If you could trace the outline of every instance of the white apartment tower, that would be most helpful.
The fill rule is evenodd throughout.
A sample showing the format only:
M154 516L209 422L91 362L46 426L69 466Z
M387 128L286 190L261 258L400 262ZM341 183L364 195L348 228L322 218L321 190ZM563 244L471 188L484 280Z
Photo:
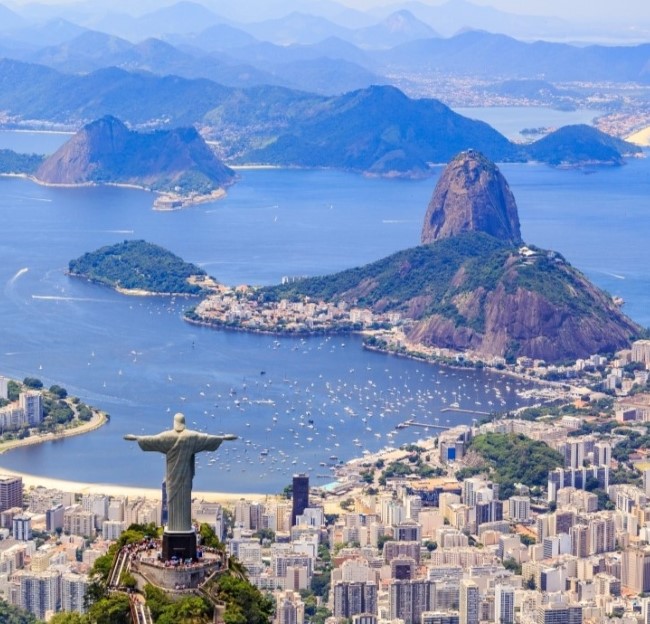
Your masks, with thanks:
M43 412L42 397L40 393L41 392L31 391L19 393L19 403L20 407L24 412L27 423L31 426L37 426L43 421Z
M495 586L495 624L514 624L514 588L511 586L499 584Z
M59 610L60 600L60 574L55 571L46 571L34 573L21 571L19 579L20 584L19 603L22 608L32 613L38 618L43 620L48 612L54 613Z
M61 576L61 611L84 613L85 611L84 598L89 585L89 580L87 576L69 572L71 573L66 573Z
M479 587L475 582L470 579L462 579L460 583L459 606L460 617L459 624L479 624L480 620L480 598Z

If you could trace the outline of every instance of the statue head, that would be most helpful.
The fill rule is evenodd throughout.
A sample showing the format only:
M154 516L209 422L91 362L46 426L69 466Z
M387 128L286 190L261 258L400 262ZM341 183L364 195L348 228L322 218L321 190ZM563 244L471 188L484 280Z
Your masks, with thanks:
M181 413L177 413L174 417L174 423L173 427L176 432L182 432L186 427L185 420L185 416Z

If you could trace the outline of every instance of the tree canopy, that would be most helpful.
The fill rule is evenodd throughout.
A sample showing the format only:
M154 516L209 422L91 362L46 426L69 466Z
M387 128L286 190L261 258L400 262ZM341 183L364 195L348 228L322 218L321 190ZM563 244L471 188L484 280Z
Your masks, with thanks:
M547 482L548 472L563 465L564 461L560 454L541 441L532 440L522 435L489 433L477 436L472 440L470 448L482 456L491 467L491 478L501 485L501 497L506 498L514 492L514 483L520 482L530 486L544 486Z

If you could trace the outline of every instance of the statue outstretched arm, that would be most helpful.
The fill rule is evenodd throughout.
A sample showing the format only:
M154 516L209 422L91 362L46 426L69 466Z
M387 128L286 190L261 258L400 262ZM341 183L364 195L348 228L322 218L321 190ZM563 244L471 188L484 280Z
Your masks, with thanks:
M177 437L173 434L170 436L169 432L163 432L155 435L145 435L139 436L132 434L124 435L124 439L128 441L136 441L142 450L147 451L156 451L165 453L171 449Z

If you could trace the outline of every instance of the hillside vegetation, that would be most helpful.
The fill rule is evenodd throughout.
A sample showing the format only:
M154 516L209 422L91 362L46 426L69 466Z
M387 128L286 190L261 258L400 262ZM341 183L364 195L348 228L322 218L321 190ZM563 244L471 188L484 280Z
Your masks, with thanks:
M0 174L33 174L43 162L44 157L36 154L27 154L17 153L8 149L0 149Z
M305 296L331 302L344 301L349 304L369 308L376 312L397 311L403 318L412 320L407 326L408 337L415 343L459 350L470 350L512 358L522 355L552 361L586 356L595 352L611 351L629 344L630 338L638 334L640 328L622 314L607 294L599 290L557 253L529 247L525 251L481 232L467 232L435 243L404 250L370 264L328 276L310 278L287 284L261 289L260 296L266 300L295 299Z
M195 265L185 262L177 256L161 247L138 239L104 247L92 252L87 253L69 263L69 273L74 276L80 276L96 282L116 288L131 290L139 290L161 294L186 294L197 295L203 292L201 286L188 282L191 276L204 277L207 273Z
M529 439L523 435L488 433L474 437L469 448L476 452L487 462L491 469L491 478L501 485L500 497L504 499L514 493L514 484L519 482L529 485L546 486L549 471L564 465L564 458L556 451L543 442Z
M319 300L332 301L342 300L364 307L386 310L406 309L414 298L420 298L423 304L417 316L424 316L435 313L450 313L458 317L459 324L464 322L451 300L456 293L472 290L477 287L494 288L503 274L505 260L516 251L513 247L483 233L470 233L440 241L433 245L424 245L400 251L376 262L330 275L310 278L291 283L263 288L261 293L265 299L296 299L306 296ZM452 285L453 278L462 267L467 278L464 284Z

